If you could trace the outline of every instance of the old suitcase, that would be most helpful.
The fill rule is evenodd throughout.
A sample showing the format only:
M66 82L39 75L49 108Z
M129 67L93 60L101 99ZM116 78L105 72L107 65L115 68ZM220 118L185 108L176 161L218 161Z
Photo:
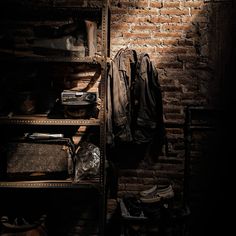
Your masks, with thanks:
M66 138L62 138L58 139L38 140L29 140L13 141L9 142L4 145L4 150L2 154L4 157L5 162L1 164L1 172L2 178L18 180L26 179L61 179L70 178L73 173L73 162L74 146L71 140Z

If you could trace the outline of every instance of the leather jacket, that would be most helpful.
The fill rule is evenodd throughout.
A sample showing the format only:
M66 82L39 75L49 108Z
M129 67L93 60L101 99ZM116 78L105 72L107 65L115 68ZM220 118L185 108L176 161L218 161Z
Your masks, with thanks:
M158 80L158 74L156 69L150 60L149 55L145 53L138 55L134 50L124 49L120 49L111 63L108 75L107 86L107 143L112 144L119 142L132 142L137 144L148 143L158 144L161 147L164 141L165 132L163 118L163 110L161 89Z
M135 65L136 59L136 55L134 50L130 50L120 49L116 55L110 65L107 81L107 102L106 100L107 108L107 143L112 144L115 142L129 142L133 140L131 130L131 107L130 90L133 78L133 74L132 65Z
M134 86L134 117L135 121L134 130L134 141L137 143L142 143L151 142L156 134L157 132L160 136L160 139L164 134L163 109L161 89L158 80L158 73L156 69L150 59L149 54L143 53L138 56L138 58L136 70L137 71Z

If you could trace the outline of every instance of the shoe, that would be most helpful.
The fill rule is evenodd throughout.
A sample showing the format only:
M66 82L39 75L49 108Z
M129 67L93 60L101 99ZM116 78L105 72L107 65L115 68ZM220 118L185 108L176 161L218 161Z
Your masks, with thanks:
M157 191L156 192L157 194L163 198L168 199L174 197L174 192L172 186L173 185L169 185L169 186L161 188L162 187L158 187Z
M151 194L157 190L157 185L155 185L150 188L146 190L142 191L138 194L140 194L140 196L144 197Z
M158 189L162 191L163 189L163 191L168 188L171 184L170 181L166 180L161 180L163 181L158 181L158 184L153 185L152 187L146 190L142 191L139 193L141 197L144 197L155 192Z
M140 197L140 201L143 203L157 203L161 201L162 199L160 195L156 193L153 193L144 197Z
M151 192L147 195L140 198L140 201L144 203L151 203L160 202L161 200L173 198L174 196L174 192L171 184L167 186L162 188L158 187L153 191L149 191Z

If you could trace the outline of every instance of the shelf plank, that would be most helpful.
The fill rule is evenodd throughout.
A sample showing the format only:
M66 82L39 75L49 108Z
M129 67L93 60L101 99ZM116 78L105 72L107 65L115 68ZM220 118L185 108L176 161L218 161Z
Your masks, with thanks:
M48 6L46 5L38 4L34 2L33 4L27 4L21 3L24 1L17 1L20 3L11 3L8 1L10 0L2 2L1 0L0 6L1 18L12 19L24 19L33 18L33 19L37 18L41 19L42 15L43 16L47 18L54 18L60 16L74 16L96 18L100 18L102 13L102 5L84 6L76 4L71 5L69 4L56 4Z
M52 62L77 63L97 64L101 64L105 59L104 57L98 56L89 57L89 56L84 57L68 56L47 56L39 55L29 52L9 50L0 49L0 53L5 53L6 55L4 58L4 61L9 61L11 62L15 60L22 62L33 62L31 63L38 62Z
M73 188L77 189L84 188L98 188L100 187L98 179L92 179L90 180L86 180L88 181L82 180L81 182L77 183L72 182L71 180L54 180L26 181L1 181L0 184L0 188Z
M46 117L34 116L18 116L10 117L3 116L5 117L0 117L0 124L25 125L62 125L66 126L83 125L92 125L96 126L100 125L100 120L98 119L93 118L87 119L50 119Z

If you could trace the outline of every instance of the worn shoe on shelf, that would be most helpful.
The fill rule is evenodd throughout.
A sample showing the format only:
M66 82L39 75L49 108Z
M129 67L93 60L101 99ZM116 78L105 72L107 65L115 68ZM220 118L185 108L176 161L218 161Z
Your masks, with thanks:
M171 184L165 187L158 186L157 191L156 189L156 194L157 194L163 198L168 199L174 197L174 191Z
M157 185L156 190L148 192L150 193L142 197L140 197L140 200L144 203L151 203L158 202L165 199L169 199L174 197L174 192L171 184L167 186L162 188L158 186Z
M157 185L155 185L150 188L146 190L142 191L138 194L140 194L140 196L144 197L151 194L157 190Z

